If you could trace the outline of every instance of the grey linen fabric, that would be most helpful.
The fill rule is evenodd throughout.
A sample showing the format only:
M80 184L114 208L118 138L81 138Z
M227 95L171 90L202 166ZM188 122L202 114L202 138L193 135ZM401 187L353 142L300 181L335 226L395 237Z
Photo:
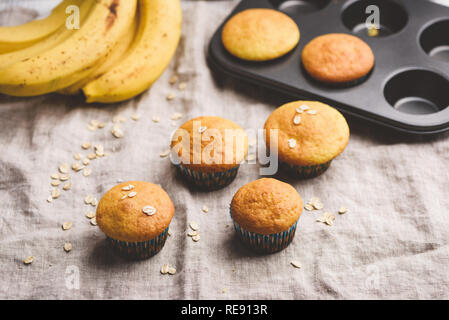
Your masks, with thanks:
M81 99L50 95L33 98L16 98L0 96L0 200L2 212L0 219L0 298L10 299L338 299L449 298L449 197L449 133L428 137L410 137L348 117L352 135L349 146L324 175L312 180L298 181L281 175L277 178L291 183L305 200L318 195L326 206L322 212L304 212L299 222L296 237L287 249L277 254L262 256L247 251L236 239L229 213L229 204L238 188L259 177L259 165L243 164L235 182L226 188L215 192L201 192L188 189L168 159L158 155L168 147L170 134L175 128L170 119L171 113L180 112L185 116L176 125L198 115L215 115L228 118L249 129L261 128L271 112L290 98L211 73L206 63L207 44L215 29L235 5L237 1L184 1L183 37L175 58L161 78L148 92L128 102L110 105L86 105ZM83 199L88 193L98 198L119 179L151 181L162 185L174 201L176 212L171 227L172 233L162 251L151 259L135 262L126 261L111 253L100 230L89 223L84 213L95 208L84 204ZM73 188L51 203L45 202L50 193L50 176L62 162L73 163L73 152L88 153L80 148L84 141L103 144L109 155L90 164L93 173L87 178L80 173L72 173ZM338 215L332 227L314 221L325 211L336 212L342 205L350 208L346 215ZM128 120L122 126L126 135L120 140L111 135L111 117L118 114L126 116ZM196 243L186 236L189 221L196 221L200 226L201 240ZM168 83L173 73L188 84L183 92ZM107 122L106 128L91 132L86 127L91 119ZM161 275L159 271L165 262L177 268L176 276ZM68 220L74 223L71 229L63 232L61 225ZM65 241L73 244L73 250L67 254L63 249ZM36 260L30 265L24 265L23 260L32 254ZM296 269L290 265L291 260L301 261L302 269ZM142 118L135 123L129 117L136 112ZM166 96L172 92L176 94L174 101L166 102ZM155 114L161 118L160 124L150 121ZM49 9L56 1L41 1L50 5L38 9ZM205 204L210 208L207 214L200 210Z

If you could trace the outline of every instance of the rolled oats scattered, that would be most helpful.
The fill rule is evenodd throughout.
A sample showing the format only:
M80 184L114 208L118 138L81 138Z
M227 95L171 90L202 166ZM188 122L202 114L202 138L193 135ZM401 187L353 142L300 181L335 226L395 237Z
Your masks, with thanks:
M172 234L172 233L171 229L168 229L167 233L170 237Z
M199 229L199 225L195 222L190 222L189 225L190 227L193 231L197 231Z
M182 82L180 83L178 88L180 89L178 90L184 90L185 89L187 85L186 82Z
M24 259L23 263L24 261L24 264L28 265L32 263L34 260L34 256L30 256L28 257L25 259Z
M344 214L348 212L348 208L346 207L341 207L338 212L340 214Z
M297 143L295 139L292 138L288 140L289 149L290 147L291 149L295 147Z
M82 158L80 153L76 152L74 154L74 159L77 160L81 160L81 158Z
M58 180L59 178L59 173L55 173L50 176L52 180L53 179Z
M151 206L147 206L143 207L142 211L149 216L150 216L154 215L157 211L156 208L155 208Z
M128 196L126 193L124 196L123 195L121 199L123 200L129 197Z
M92 211L88 211L86 214L86 217L89 219L91 219L95 217L96 215L96 213Z
M64 245L64 249L66 252L70 252L72 250L72 246L71 243L65 243Z
M295 267L296 268L300 268L302 267L299 261L294 261L296 260L292 261L291 260L291 265Z
M103 122L99 122L97 127L100 129L102 129L107 125Z
M160 157L162 158L166 157L170 154L171 150L169 149L167 149L165 150L160 153Z
M135 187L131 184L128 185L123 187L122 190L125 191L129 191L133 189Z
M326 224L330 226L332 226L335 219L335 216L332 214L328 212L327 212L322 215L324 216L322 216L315 221L320 222L321 222Z
M131 198L137 195L137 193L133 191L129 193L128 196L130 198Z
M293 120L293 121L295 125L299 125L301 122L301 117L300 115L296 115Z
M83 169L83 165L82 167L78 162L76 162L72 164L72 171L73 169L76 173L77 172Z
M84 158L86 159L83 159L82 163L84 163L82 164L86 166L90 164L90 159L89 158Z
M89 149L91 147L91 143L90 142L86 142L82 144L82 148L85 150Z
M303 207L308 211L313 211L314 209L314 207L312 205L308 204L307 204Z
M114 124L114 125L111 131L112 135L116 138L121 138L125 135L124 134L121 128L118 124Z
M170 78L169 83L171 84L175 84L179 79L180 78L176 75L174 75Z
M138 114L133 114L131 117L131 118L133 121L137 121L140 120L140 115Z
M95 217L91 219L90 220L90 224L94 226L98 226L97 225L96 217Z
M165 98L169 101L170 101L174 99L175 97L176 96L172 93L171 93Z
M327 225L332 226L335 220L335 216L331 214L329 214L325 222Z
M94 153L90 153L87 155L87 159L92 160L96 159L97 157L98 156Z
M47 199L46 201L49 203L51 203L53 199L54 198L50 195Z
M203 205L202 210L204 213L208 213L209 212L209 208L206 206L204 206Z
M51 194L53 199L55 199L59 198L60 194L60 190L57 188L56 188L52 190L52 194Z
M51 186L54 186L55 187L60 185L61 183L61 181L59 180L52 180L51 182Z
M85 204L91 204L91 203L94 199L91 195L87 195L84 200Z
M90 205L94 207L97 206L98 202L96 198L93 198L93 199L90 204L92 204Z
M122 123L126 122L126 117L119 115L115 115L117 116L114 116L112 121L114 122L112 123L117 123L121 122Z
M164 264L161 268L160 272L162 273L160 274L164 274L164 275L168 273L169 266L166 264Z
M193 237L199 234L198 231L190 231L186 234L190 237Z
M96 155L100 157L104 156L105 152L104 154L104 149L103 145L95 145L94 148Z
M183 116L183 114L178 112L174 113L171 115L171 120L178 120L182 118Z
M88 177L91 173L92 172L91 168L86 168L88 167L84 168L83 172L83 176Z
M200 235L199 234L194 236L193 235L192 239L194 242L198 242L200 239Z
M169 267L167 271L168 273L168 274L172 275L176 274L176 269L172 267Z
M62 225L62 229L65 230L69 230L72 226L72 222L64 222Z
M306 111L304 110L308 110L311 108L309 106L305 105L301 105L300 107L299 105L299 110Z
M313 115L317 114L317 110L310 110L306 111L308 114Z
M64 185L62 189L65 191L67 191L71 189L72 187L72 182L68 182L65 184Z
M70 175L68 174L64 174L60 175L60 180L62 181L66 181L70 179Z
M68 173L70 167L68 163L64 163L60 165L59 168L60 173L66 174L67 173Z
M324 207L325 206L321 203L314 203L313 205L314 209L318 210L322 210Z
M158 123L160 120L161 119L157 116L153 116L152 119L153 122Z
M222 291L223 294L227 292L227 289L225 288L223 288Z

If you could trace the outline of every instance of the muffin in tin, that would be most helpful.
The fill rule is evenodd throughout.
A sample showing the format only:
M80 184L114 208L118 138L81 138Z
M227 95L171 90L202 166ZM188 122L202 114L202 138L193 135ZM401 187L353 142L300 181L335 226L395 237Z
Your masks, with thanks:
M278 58L286 54L296 47L300 39L300 31L295 21L285 14L277 10L261 8L245 10L236 14L228 20L224 26L222 33L222 42L226 50L234 56L244 60L255 61L265 61Z
M175 209L173 204L167 193L159 186L148 182L138 181L130 181L116 185L105 193L99 202L96 213L96 219L99 227L107 237L108 241L116 251L128 258L135 259L142 259L150 257L159 252L164 245L167 237L169 225L174 215Z
M294 101L286 104L278 108L270 115L265 124L266 136L266 142L268 149L273 144L272 148L277 151L278 160L282 169L287 170L290 174L299 178L310 178L318 176L328 169L332 160L342 153L346 147L349 141L350 133L348 125L345 119L341 113L335 109L323 103L314 101ZM272 135L271 130L276 130L277 135ZM273 137L277 137L277 140L272 141Z
M336 86L346 86L355 85L365 80L373 68L375 63L375 58L372 50L364 41L355 36L347 34L327 34L315 38L304 47L302 54L302 64L309 75L316 80L320 82Z
M243 242L247 246L256 251L262 253L273 253L284 249L290 244L294 237L298 221L301 215L303 208L303 202L298 192L291 185L272 178L263 178L258 180L251 182L240 188L234 196L230 206L230 211L234 226L238 236Z
M237 175L240 164L246 157L248 150L248 138L244 129L237 124L231 121L220 117L210 116L203 116L189 120L176 130L172 137L171 147L172 153L172 158L177 166L182 176L193 186L206 190L214 190L222 188L230 184Z

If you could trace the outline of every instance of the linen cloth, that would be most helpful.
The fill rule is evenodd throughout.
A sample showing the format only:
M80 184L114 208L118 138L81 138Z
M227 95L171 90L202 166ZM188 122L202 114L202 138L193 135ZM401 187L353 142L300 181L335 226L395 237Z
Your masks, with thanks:
M270 112L291 98L212 73L206 63L207 45L214 31L238 1L183 1L184 22L182 39L174 59L161 78L143 95L127 102L109 105L85 104L82 99L51 95L33 98L14 98L0 95L0 200L2 212L0 219L0 298L7 299L375 299L418 299L449 298L449 169L449 133L423 137L406 135L350 118L351 140L346 150L323 176L301 182L281 175L276 177L292 184L306 201L315 196L320 197L326 207L320 212L304 212L300 219L295 239L285 251L270 255L256 255L242 247L235 235L229 213L229 204L235 192L246 183L259 178L259 164L243 164L235 181L224 190L204 192L189 189L168 160L158 155L168 147L171 132L184 121L200 115L215 115L230 119L249 129L262 128ZM111 252L101 231L86 219L85 212L96 209L83 203L85 196L90 194L98 198L119 180L143 180L161 184L175 203L176 212L170 228L172 233L162 251L151 259L140 261L125 261ZM45 202L50 193L50 176L63 162L74 163L73 152L88 153L80 148L85 141L103 144L108 157L91 161L92 174L88 177L71 172L73 187L51 203ZM24 22L32 11L9 10L12 6L34 8L41 16L47 14L56 1L7 1L2 3L1 23ZM337 216L333 227L315 221L325 211L336 212L342 205L350 208L347 214ZM120 140L111 136L112 117L119 114L128 118L122 125L126 135ZM195 244L186 234L191 220L199 223L201 240ZM188 84L183 92L168 83L174 73ZM107 122L106 128L89 132L87 125L91 119ZM160 268L165 262L176 268L178 272L172 276L159 274ZM71 229L63 232L61 224L67 221L74 222ZM24 265L23 260L30 255L36 256L32 265ZM67 254L63 249L64 242L70 242L74 248ZM172 123L171 114L181 112L183 118ZM301 261L302 269L296 269L289 263L293 260ZM169 93L176 93L174 101L165 100ZM142 115L139 121L129 119L135 113ZM160 123L151 122L152 116L160 116ZM201 210L206 204L208 213Z

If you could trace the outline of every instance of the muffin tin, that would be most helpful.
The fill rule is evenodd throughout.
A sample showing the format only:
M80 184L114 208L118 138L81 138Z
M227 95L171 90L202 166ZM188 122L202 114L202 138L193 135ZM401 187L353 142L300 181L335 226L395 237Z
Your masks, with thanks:
M348 114L399 130L415 134L429 134L449 130L449 8L423 0L406 1L391 0L242 0L215 33L210 43L208 60L211 67L228 75L255 83L301 99L318 100L329 104ZM300 43L292 52L278 59L265 62L249 62L234 57L226 51L221 42L221 33L224 23L235 14L248 8L269 8L279 10L286 13L296 21L301 31ZM327 33L344 33L355 34L369 44L376 56L376 65L368 77L360 84L348 87L334 87L317 82L308 76L301 63L301 54L304 46L315 37ZM369 5L376 5L380 10L380 29L377 37L369 37L364 23L369 15L365 10Z

